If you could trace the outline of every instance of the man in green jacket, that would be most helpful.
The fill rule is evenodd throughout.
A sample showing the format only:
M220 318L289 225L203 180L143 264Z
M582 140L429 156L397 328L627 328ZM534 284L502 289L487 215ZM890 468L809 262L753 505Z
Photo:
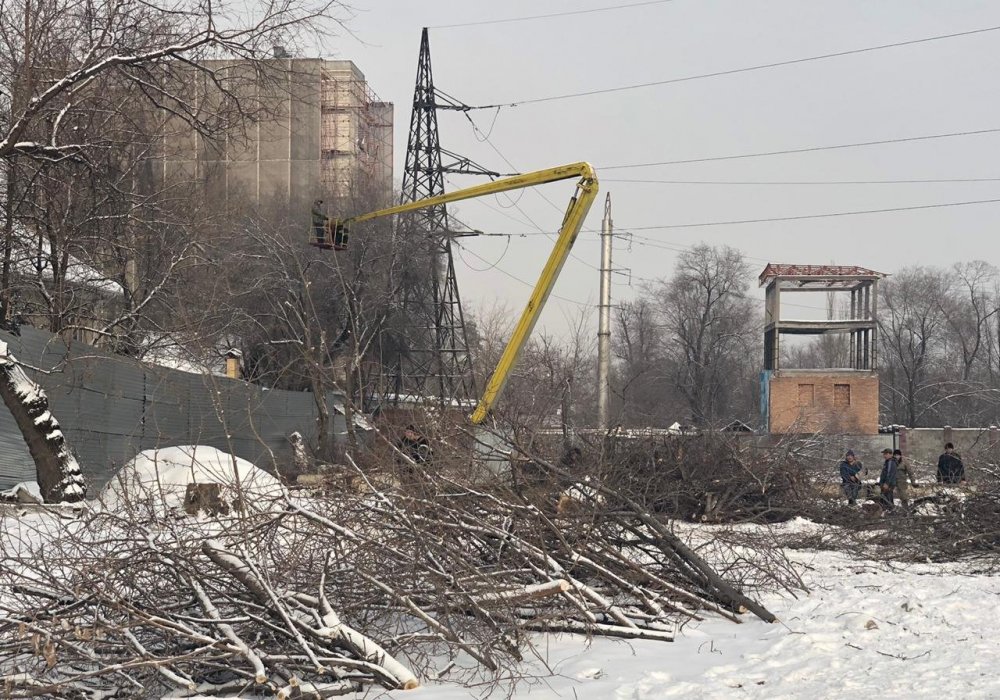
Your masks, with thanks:
M909 506L909 486L917 486L913 464L909 458L904 457L900 449L893 450L893 458L897 463L897 487L900 500L904 510L908 510Z

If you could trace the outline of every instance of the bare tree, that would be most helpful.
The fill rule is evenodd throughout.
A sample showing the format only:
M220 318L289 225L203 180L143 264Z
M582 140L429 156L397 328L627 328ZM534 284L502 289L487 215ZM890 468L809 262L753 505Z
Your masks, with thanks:
M675 385L685 398L693 420L700 423L708 423L729 414L733 370L754 346L758 330L754 302L745 294L752 278L749 266L739 251L728 246L716 247L701 244L679 255L674 275L656 288L657 303L666 335L666 353L672 364Z
M315 399L318 413L316 453L324 459L333 457L327 437L333 416L325 398L334 389L344 392L348 440L354 448L353 412L373 410L389 388L393 371L408 348L407 339L414 321L406 316L402 297L427 283L432 271L433 241L426 237L403 237L390 219L379 219L354 228L347 251L334 253L307 247L300 232L274 211L258 209L241 212L242 229L224 243L225 254L212 279L218 286L207 289L204 280L197 288L192 321L200 315L218 338L224 336L243 353L245 377L254 382L278 388L310 391ZM378 208L377 194L363 191L355 193L352 202L339 202L344 211L361 212ZM212 314L212 307L226 309L223 314Z
M977 361L986 348L990 321L999 311L993 307L990 290L997 282L999 273L996 266L981 260L964 263L956 263L951 269L952 284L948 286L947 293L940 298L939 303L951 337L958 347L962 381L971 381Z
M986 352L987 358L987 372L991 386L995 387L1000 386L1000 279L992 285L988 298L989 308L992 314L987 324Z
M615 392L621 403L620 418L623 424L629 426L653 426L673 422L670 407L674 403L674 388L667 380L668 372L663 354L664 336L657 312L650 300L643 295L634 300L624 302L616 308L616 312L612 342L616 360Z
M322 32L325 21L339 5L332 0L308 2L282 1L244 5L238 14L211 0L178 0L155 4L132 0L46 2L39 0L3 0L0 4L0 89L9 95L8 111L0 122L0 160L15 156L51 160L86 157L101 141L82 140L66 125L77 114L89 110L110 84L128 84L137 97L153 108L167 110L198 131L213 132L219 125L212 122L219 113L187 100L176 86L189 84L192 70L205 76L219 89L223 104L242 97L202 61L208 57L235 58L257 61L271 54L275 43L293 44L307 32Z
M513 370L504 393L504 400L498 408L526 443L541 430L558 430L567 445L573 442L575 429L592 425L596 418L596 343L591 331L593 313L591 309L583 309L573 318L567 319L571 326L568 336L560 337L551 333L537 332L530 338ZM494 369L513 325L510 310L501 306L475 315L475 326L478 343L477 368L481 376L487 377Z
M933 268L911 267L899 271L880 286L879 336L883 347L885 366L883 373L883 385L888 389L893 416L912 427L918 426L935 389L930 370L935 354L940 348L941 336L947 324L940 302L947 292L947 282L943 273Z

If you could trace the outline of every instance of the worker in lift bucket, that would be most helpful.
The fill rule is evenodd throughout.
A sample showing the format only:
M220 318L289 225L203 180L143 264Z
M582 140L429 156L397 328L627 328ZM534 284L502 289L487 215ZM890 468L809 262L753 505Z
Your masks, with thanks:
M312 231L316 243L322 245L327 244L326 237L325 225L328 217L322 211L323 200L314 200L311 213L312 217Z

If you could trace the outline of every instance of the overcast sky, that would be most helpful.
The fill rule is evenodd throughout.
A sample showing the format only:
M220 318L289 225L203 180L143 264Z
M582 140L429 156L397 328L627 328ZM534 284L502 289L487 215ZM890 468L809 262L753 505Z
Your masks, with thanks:
M763 183L1000 178L1000 132L856 148L640 168L613 166L735 155L1000 128L1000 30L724 76L470 113L480 133L459 113L441 113L441 145L498 171L528 171L586 159L596 166L602 189L543 319L547 331L564 333L569 319L597 303L600 217L605 193L612 193L615 230L625 236L615 241L615 302L641 294L641 281L670 274L680 249L702 242L739 247L759 272L767 262L856 264L887 272L909 265L944 265L974 259L1000 262L996 224L1000 202L863 215L684 228L659 227L1000 199L1000 181L891 184L680 184L686 182ZM348 25L361 41L345 36L329 43L325 56L354 60L382 99L395 102L397 179L402 173L421 27L428 26L436 87L470 105L496 104L666 80L1000 26L1000 2L949 0L677 0L553 18L452 27L448 25L635 4L637 0L378 1L354 0L355 16ZM472 310L503 302L519 312L524 304L533 283L553 242L536 236L463 238L456 259L461 292ZM472 227L493 233L556 231L573 186L561 183L519 195L466 202L451 210ZM448 189L474 184L475 179L451 177ZM668 180L672 183L628 182L624 180Z

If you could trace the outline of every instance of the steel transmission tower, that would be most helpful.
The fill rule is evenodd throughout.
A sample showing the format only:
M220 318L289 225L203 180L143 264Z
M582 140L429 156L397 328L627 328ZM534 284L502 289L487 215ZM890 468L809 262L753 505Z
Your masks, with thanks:
M463 312L453 264L452 237L475 234L455 232L450 225L446 205L440 205L410 214L401 224L402 240L411 242L415 250L430 250L425 262L431 266L429 288L420 285L406 290L403 305L408 321L406 336L398 357L394 390L396 396L413 395L434 401L443 407L458 401L470 401L477 396ZM437 110L462 108L434 88L427 28L422 33L402 188L402 201L414 201L444 193L444 174L452 173L495 175L440 147ZM443 164L442 154L454 159L455 163ZM414 264L422 265L425 257L414 258Z

